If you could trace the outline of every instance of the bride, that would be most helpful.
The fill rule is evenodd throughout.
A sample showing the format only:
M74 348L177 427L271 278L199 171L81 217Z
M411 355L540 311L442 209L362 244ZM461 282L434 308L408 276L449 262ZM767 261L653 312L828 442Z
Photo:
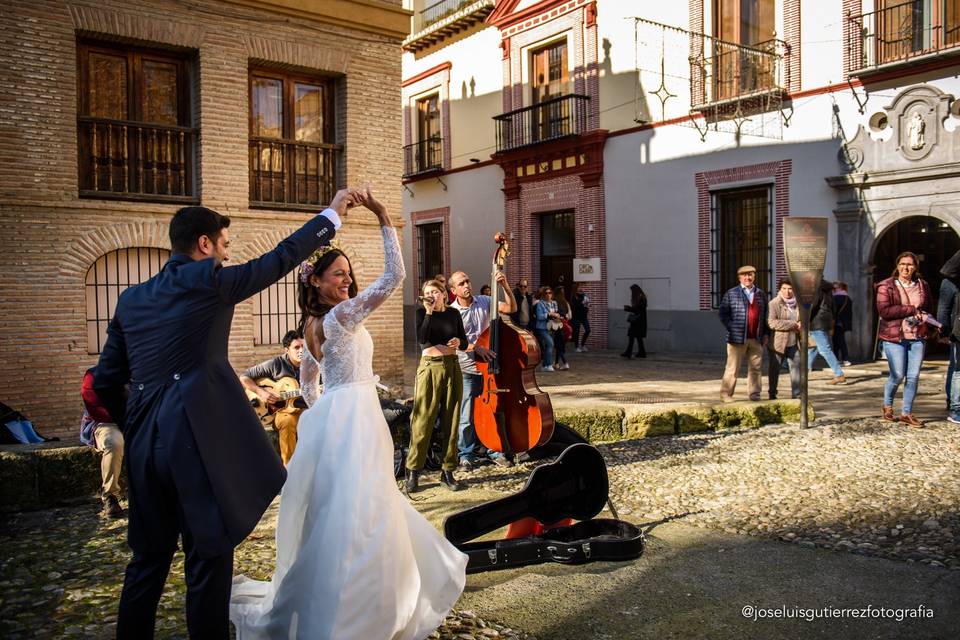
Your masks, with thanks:
M379 405L372 367L373 343L363 321L399 287L405 275L397 234L384 207L366 188L352 192L352 200L374 212L380 221L385 257L385 272L359 295L347 255L328 247L317 252L301 265L299 297L306 348L301 367L302 393L309 406L299 420L299 439L281 496L276 536L277 559L273 579L266 583L241 576L235 577L229 613L239 640L288 638L349 640L420 639L430 634L442 621L464 588L466 558L411 506L398 489L393 476L393 445ZM325 389L319 400L316 395L317 374L321 369Z

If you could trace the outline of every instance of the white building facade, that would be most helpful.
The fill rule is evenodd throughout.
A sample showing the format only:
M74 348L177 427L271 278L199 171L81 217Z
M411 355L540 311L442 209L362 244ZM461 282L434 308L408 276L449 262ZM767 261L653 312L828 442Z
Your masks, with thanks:
M415 1L412 35L404 43L402 96L405 138L404 245L411 272L403 298L410 318L419 284L438 272L467 271L477 288L489 278L494 232L506 231L513 250L506 268L512 285L523 276L533 287L578 281L591 297L591 343L619 348L625 343L630 284L640 284L649 299L648 349L722 353L723 331L715 311L721 294L736 283L735 269L746 262L758 267L758 286L772 293L785 273L781 226L785 216L827 216L830 236L825 278L849 283L856 319L850 347L855 358L870 357L875 337L873 283L889 275L900 250L920 254L924 274L936 290L940 265L960 247L960 104L956 65L960 57L960 0L690 0L686 3L619 2L615 0L447 0L434 4Z

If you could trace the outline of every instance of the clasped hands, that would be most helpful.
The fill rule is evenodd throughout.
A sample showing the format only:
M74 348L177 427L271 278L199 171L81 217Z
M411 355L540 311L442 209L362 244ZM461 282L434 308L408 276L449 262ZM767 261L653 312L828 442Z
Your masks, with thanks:
M376 198L372 193L369 186L366 184L358 188L342 189L337 191L328 208L334 209L340 217L345 217L349 209L358 205L362 205L372 212L382 221L387 214L386 207L380 202Z

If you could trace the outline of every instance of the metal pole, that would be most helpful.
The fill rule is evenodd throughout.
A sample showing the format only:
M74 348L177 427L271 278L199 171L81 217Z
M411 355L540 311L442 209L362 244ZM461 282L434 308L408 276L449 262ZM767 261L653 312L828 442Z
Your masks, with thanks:
M808 348L810 309L811 305L801 304L800 307L801 329L800 342L800 381L801 385L800 400L801 407L800 428L805 429L809 428L808 421L808 409L809 405L808 384Z

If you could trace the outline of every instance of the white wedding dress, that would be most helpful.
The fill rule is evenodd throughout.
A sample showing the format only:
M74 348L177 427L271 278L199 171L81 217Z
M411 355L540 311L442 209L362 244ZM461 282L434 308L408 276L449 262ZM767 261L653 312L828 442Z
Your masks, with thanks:
M238 640L268 639L340 640L423 639L439 626L464 589L467 557L450 544L400 493L393 475L393 444L379 404L372 367L373 342L362 322L403 282L404 270L395 228L382 228L386 268L379 279L353 299L342 302L325 316L321 366L306 349L301 366L302 392L309 406L299 419L297 445L281 495L276 535L277 561L273 578L268 583L235 576L229 616L236 627ZM322 368L325 391L316 399L317 373Z

